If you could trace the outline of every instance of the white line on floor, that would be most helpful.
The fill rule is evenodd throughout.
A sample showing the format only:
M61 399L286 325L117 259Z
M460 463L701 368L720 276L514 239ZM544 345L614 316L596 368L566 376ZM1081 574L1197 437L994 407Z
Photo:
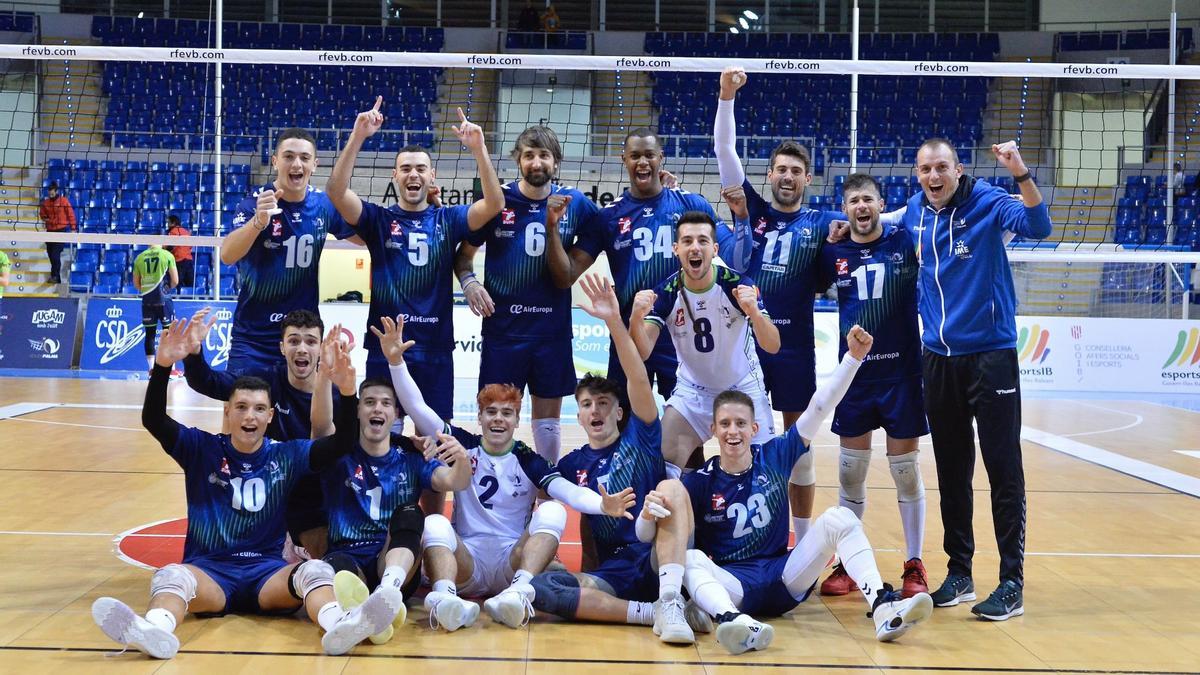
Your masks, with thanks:
M1081 459L1191 496L1200 497L1200 478L1180 473L1061 436L1023 425L1021 433L1022 439L1041 445L1049 449Z

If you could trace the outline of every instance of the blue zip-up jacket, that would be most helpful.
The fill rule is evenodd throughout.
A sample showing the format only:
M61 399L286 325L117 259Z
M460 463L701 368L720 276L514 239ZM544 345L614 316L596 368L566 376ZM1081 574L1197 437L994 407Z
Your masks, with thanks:
M923 325L922 342L928 350L944 356L954 356L1015 347L1017 335L1015 320L1016 296L1005 247L1005 230L1027 238L1042 239L1051 233L1052 227L1046 202L1030 208L998 186L964 175L951 201L940 210L934 209L922 191L909 200L902 224L913 236L920 265L919 284L919 307Z

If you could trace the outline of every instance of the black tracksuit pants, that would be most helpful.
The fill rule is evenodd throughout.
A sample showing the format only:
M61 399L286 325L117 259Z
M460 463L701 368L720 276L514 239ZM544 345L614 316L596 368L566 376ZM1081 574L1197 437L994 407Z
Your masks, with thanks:
M931 432L941 499L940 506L944 530L944 548L949 558L948 569L951 574L971 575L974 549L972 480L976 458L972 422L977 424L981 452L990 483L992 514L1000 559L1000 581L1012 580L1022 586L1026 519L1025 488L1020 441L1021 405L1018 363L1015 348L947 357L925 350L923 356L925 408Z

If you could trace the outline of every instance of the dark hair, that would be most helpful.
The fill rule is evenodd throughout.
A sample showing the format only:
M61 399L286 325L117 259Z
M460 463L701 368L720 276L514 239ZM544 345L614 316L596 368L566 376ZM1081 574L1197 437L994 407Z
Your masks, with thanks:
M768 166L769 170L774 166L775 160L778 155L785 155L797 158L802 162L806 173L811 173L812 164L810 152L805 146L795 141L789 140L785 140L778 145L771 153Z
M432 154L429 149L417 144L410 144L401 148L397 151L396 156L398 158L400 154L409 153L424 153L432 160Z
M623 148L628 146L628 143L631 138L644 138L653 137L661 144L662 139L656 132L649 128L644 126L642 127L636 127L628 132L623 141Z
M559 140L555 132L550 127L542 125L534 125L523 131L518 137L511 152L511 156L516 160L519 156L523 147L548 150L554 158L555 163L561 163L563 155Z
M713 405L713 415L715 420L718 408L725 404L731 404L744 405L750 408L753 415L754 409L754 402L748 395L740 391L730 389L722 392L714 398Z
M169 214L166 219L169 226L176 226L181 225L181 221L179 217L174 214Z
M268 401L271 402L271 391L270 386L266 380L256 376L244 375L237 378L234 382L230 390L229 400L231 400L238 391L262 391L267 393Z
M923 142L917 149L918 153L927 147L932 147L940 145L949 149L952 155L955 164L960 163L957 151L954 145L949 139L942 137L931 137Z
M621 387L616 382L605 377L599 376L592 373L587 373L577 384L574 395L577 399L582 393L586 391L596 395L612 395L618 402L623 399L623 392Z
M877 179L869 174L861 173L855 173L847 176L842 188L842 195L844 200L846 194L852 190L856 190L864 188L868 185L873 186L877 194L883 196L883 191Z
M713 217L709 213L698 210L690 210L682 213L675 225L676 240L678 240L678 232L680 227L686 224L706 224L710 226L714 237L716 236L716 223Z
M360 398L366 389L372 387L380 387L385 388L391 392L394 401L399 402L393 385L390 381L383 378L375 377L364 379L360 385L358 391Z
M323 337L324 331L324 325L320 316L312 311L304 309L298 309L290 312L283 318L280 325L281 337L286 333L287 328L292 327L299 328L318 328L319 335Z
M58 190L58 185L56 181L52 181L47 185L47 190Z
M310 132L304 129L294 127L286 129L279 134L275 146L276 153L284 141L291 139L298 139L306 141L312 144L315 150L317 145L316 140Z

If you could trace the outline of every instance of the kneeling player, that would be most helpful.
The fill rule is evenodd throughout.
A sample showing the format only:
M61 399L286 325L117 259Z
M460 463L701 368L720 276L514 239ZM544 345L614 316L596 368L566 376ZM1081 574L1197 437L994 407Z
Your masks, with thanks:
M750 614L779 615L806 599L835 552L870 604L879 641L893 641L932 613L932 601L927 593L904 599L882 580L860 522L849 509L834 507L821 514L791 552L787 552L787 480L795 463L806 453L823 420L843 396L871 345L872 337L856 325L846 337L851 349L825 386L819 389L798 421L785 434L760 445L750 443L757 430L753 401L742 392L728 391L716 396L712 431L720 444L720 454L685 479L696 521L695 549L688 552L686 582L695 603L718 620L717 639L731 654L767 647L773 636L773 628L751 618Z
M354 389L355 372L346 353L341 351L331 372L342 394L337 435L314 440L299 440L281 443L263 437L273 414L267 383L255 377L238 380L224 409L231 434L216 435L179 424L165 413L170 366L188 354L188 321L184 318L163 332L142 413L143 425L184 471L188 504L188 527L182 564L170 564L159 570L152 579L150 608L144 619L116 598L100 597L92 606L93 618L109 638L158 658L172 658L180 648L174 629L188 611L198 614L221 614L229 612L291 613L303 604L310 618L327 631L321 642L327 654L343 654L363 639L389 625L402 604L399 592L389 590L371 597L364 605L345 613L335 601L332 586L334 571L326 562L314 561L288 565L280 556L285 532L283 508L288 490L303 473L325 470L351 449L357 430Z
M433 623L449 631L473 624L479 607L458 596L491 596L483 605L494 621L516 628L533 616L534 588L529 582L554 558L568 514L560 503L546 500L534 510L534 502L540 490L584 513L633 518L626 511L634 502L632 489L609 495L601 488L599 494L561 479L557 470L525 444L513 440L521 409L521 391L510 385L487 385L478 393L480 436L453 427L452 432L468 446L471 480L455 490L453 523L440 514L426 516L423 541L426 575L434 584L425 601ZM430 434L446 427L434 410L425 403L403 360L403 353L412 343L402 341L402 326L384 318L384 332L376 332L404 407L412 416L419 433Z

